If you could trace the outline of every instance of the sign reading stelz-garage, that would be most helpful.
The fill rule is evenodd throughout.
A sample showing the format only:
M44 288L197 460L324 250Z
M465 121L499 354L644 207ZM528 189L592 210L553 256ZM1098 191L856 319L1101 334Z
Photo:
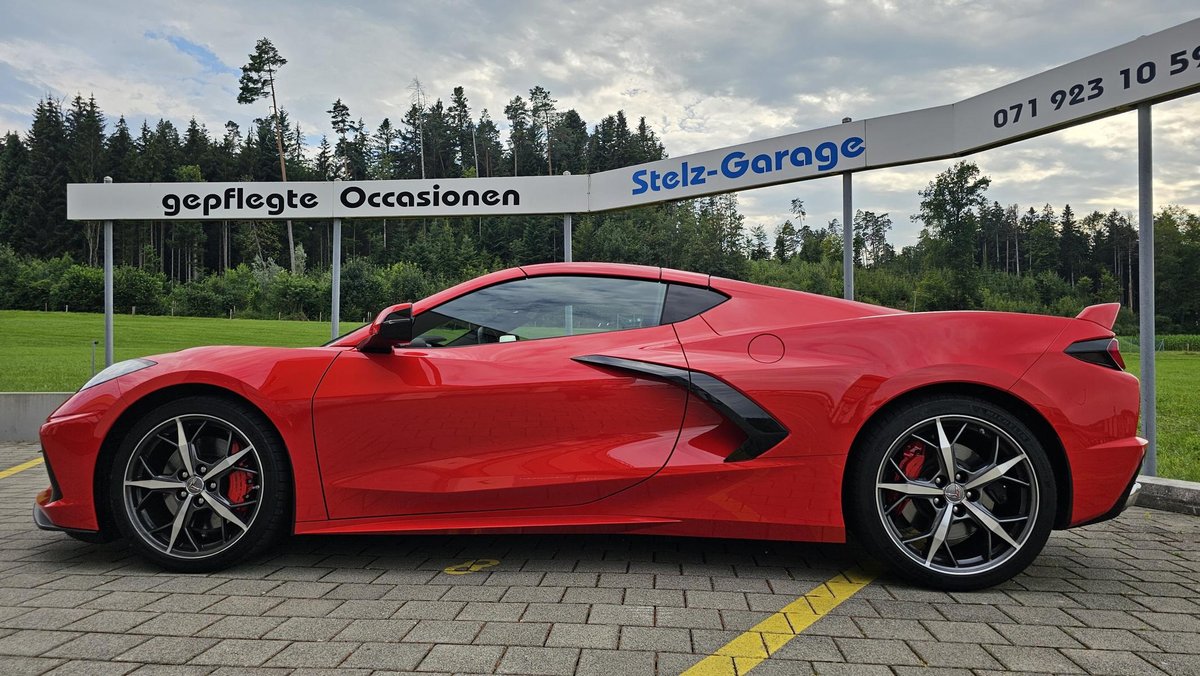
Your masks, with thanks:
M607 210L721 193L854 171L960 156L1131 109L1141 103L1156 102L1200 91L1200 18L956 103L848 123L590 175L389 181L269 183L72 184L68 186L68 218L75 220L154 220L287 219L576 213Z

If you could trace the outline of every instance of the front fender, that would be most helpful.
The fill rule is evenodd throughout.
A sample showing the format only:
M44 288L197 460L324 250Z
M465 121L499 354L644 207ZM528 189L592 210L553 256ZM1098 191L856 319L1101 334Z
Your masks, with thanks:
M264 414L278 431L288 451L295 485L295 520L323 520L327 515L317 460L311 417L312 397L318 383L341 350L328 348L301 349L228 347L224 348L201 348L152 357L157 364L78 393L55 411L41 430L43 448L53 468L63 496L62 504L50 503L46 509L57 525L92 530L99 527L92 493L101 447L121 418L137 406L176 389L181 394L206 388L228 392L248 402Z

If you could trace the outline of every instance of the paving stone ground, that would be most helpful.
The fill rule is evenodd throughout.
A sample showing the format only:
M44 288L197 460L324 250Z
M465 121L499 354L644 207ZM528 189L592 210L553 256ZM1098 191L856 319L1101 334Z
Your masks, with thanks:
M818 584L863 558L855 547L634 536L532 536L302 537L257 560L213 575L176 575L145 563L120 544L95 546L33 528L30 515L33 495L47 484L43 469L34 468L0 480L0 674L257 674L480 673L600 676L679 673ZM882 576L750 672L754 674L979 675L1007 672L1200 675L1200 518L1134 508L1115 521L1053 535L1044 553L1025 574L991 591L949 594L922 589ZM0 470L37 456L36 445L0 444ZM484 558L497 564L463 575L447 575L445 568Z

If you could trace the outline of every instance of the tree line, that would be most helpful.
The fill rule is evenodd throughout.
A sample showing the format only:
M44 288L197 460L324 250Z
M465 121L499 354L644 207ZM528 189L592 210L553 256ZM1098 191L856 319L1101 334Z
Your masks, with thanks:
M28 131L7 133L0 144L0 308L96 310L101 307L100 224L67 222L65 184L111 177L117 182L298 180L436 178L592 173L664 158L666 149L643 116L634 123L620 110L590 125L573 109L565 109L540 85L510 99L503 111L503 129L486 109L475 113L462 86L430 103L420 82L413 80L411 104L401 118L368 125L340 98L330 102L328 131L314 147L305 147L309 136L279 106L243 125L229 120L216 133L194 118L181 131L170 120L144 121L135 133L121 115L113 123L93 98L38 101ZM853 226L858 299L910 310L985 309L1071 314L1094 302L1122 302L1122 328L1132 330L1137 302L1137 228L1130 215L1111 210L1077 215L1069 205L1005 206L986 197L991 181L975 164L959 162L934 177L917 195L915 221L922 227L916 244L897 248L888 240L893 224L888 214L859 210ZM119 311L322 319L328 308L331 229L329 221L280 222L260 220L210 223L172 221L118 222L115 227L116 303ZM574 258L668 266L840 296L842 228L836 219L823 225L810 223L801 198L792 201L791 217L778 225L746 227L733 194L576 218ZM393 302L415 299L492 269L562 259L561 222L558 217L508 216L475 218L356 219L344 225L343 319L358 320ZM1169 206L1155 216L1158 327L1163 332L1200 332L1200 215ZM242 97L249 103L272 94L281 61L260 43L244 70Z

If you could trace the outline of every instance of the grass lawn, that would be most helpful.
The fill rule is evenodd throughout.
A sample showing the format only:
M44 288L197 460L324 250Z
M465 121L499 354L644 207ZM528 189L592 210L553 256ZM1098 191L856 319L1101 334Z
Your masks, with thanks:
M101 314L0 311L0 391L75 391L91 374L91 342L96 339L98 369L103 367L103 318ZM204 345L224 344L241 345L304 346L320 345L330 339L328 323L260 320L116 315L115 320L115 356L118 360ZM1157 355L1159 475L1200 482L1200 352L1161 352ZM1138 374L1139 354L1125 349L1123 353L1130 371ZM343 330L353 329L354 324L344 323Z
M97 341L96 352L97 370L104 368L104 327L102 314L20 311L0 311L0 391L74 391L91 376L92 341ZM206 345L311 346L323 344L330 339L330 324L314 322L150 316L115 315L114 320L114 354L116 361ZM355 327L354 323L342 323L343 332Z
M1158 352L1156 358L1157 394L1157 420L1158 476L1200 482L1200 352ZM1139 353L1122 350L1128 370L1136 376L1140 370Z

